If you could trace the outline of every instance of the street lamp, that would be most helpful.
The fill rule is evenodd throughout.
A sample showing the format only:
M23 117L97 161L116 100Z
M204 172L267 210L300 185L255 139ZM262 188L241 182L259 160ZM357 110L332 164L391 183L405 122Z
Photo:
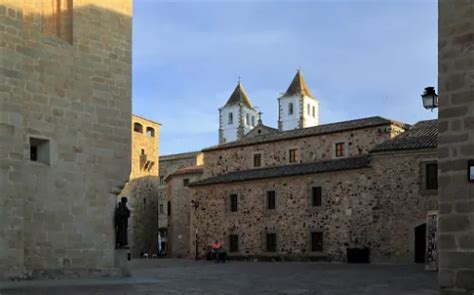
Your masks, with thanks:
M422 95L421 95L424 108L429 109L432 111L433 109L438 107L438 95L437 95L434 87L426 87Z
M191 205L194 209L194 213L195 231L195 260L198 260L198 230L196 222L197 216L197 210L199 206L199 202L194 200L191 200Z

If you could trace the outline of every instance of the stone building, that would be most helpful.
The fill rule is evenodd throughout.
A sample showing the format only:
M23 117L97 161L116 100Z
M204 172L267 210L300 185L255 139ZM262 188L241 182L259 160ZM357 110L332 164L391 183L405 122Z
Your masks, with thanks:
M474 169L468 171L468 165L474 166L474 11L474 1L470 0L454 1L440 0L438 8L439 15L438 32L438 78L439 100L439 145L438 149L440 190L439 195L439 282L442 294L472 294L474 290L474 182L469 182L469 174L474 181Z
M0 279L45 278L69 276L120 275L116 257L113 217L117 193L130 174L131 64L131 32L132 0L103 1L83 0L0 0L0 213L2 224L0 231Z
M158 192L159 200L159 209L158 217L159 215L158 225L162 242L162 253L166 253L168 249L168 230L169 224L168 220L171 213L172 204L167 182L169 176L179 170L187 167L202 166L203 164L203 155L199 152L187 152L189 153L184 153L160 156L159 159L159 174L160 176Z
M202 167L188 167L168 176L168 199L171 203L171 218L169 217L170 252L175 256L203 257L208 253L210 244L216 239L221 241L231 258L294 259L336 261L346 261L348 253L356 249L368 249L371 262L425 262L427 255L427 214L437 210L437 121L421 121L413 126L379 117L373 117L329 124L319 125L319 102L314 97L299 70L285 94L278 99L279 129L264 126L260 113L258 123L231 142L221 140L219 145L202 150L204 161ZM239 84L231 97L237 92L244 98L249 98ZM222 134L222 119L218 133ZM224 109L220 109L221 120Z
M142 252L157 253L158 249L158 239L159 175L159 138L160 124L133 114L131 125L132 140L131 157L131 171L129 180L117 198L126 197L129 199L128 205L131 211L131 217L129 221L129 244L132 257L136 258L140 257Z
M191 202L191 190L188 185L191 183L197 181L201 178L203 170L202 165L180 168L166 178L167 185L169 208L168 207L169 213L168 218L169 222L168 233L168 242L169 256L181 258L182 257L189 257L192 245L191 244L191 236L196 233L191 231L190 223L191 211L196 209L197 204Z
M423 121L412 126L378 117L368 118L257 136L203 150L205 159L202 180L192 183L194 202L200 203L192 222L198 233L198 256L204 257L212 240L221 240L230 256L235 258L290 259L306 259L332 261L346 261L347 248L370 248L370 261L378 262L425 262L425 232L427 212L437 209L436 198L436 147L437 121Z

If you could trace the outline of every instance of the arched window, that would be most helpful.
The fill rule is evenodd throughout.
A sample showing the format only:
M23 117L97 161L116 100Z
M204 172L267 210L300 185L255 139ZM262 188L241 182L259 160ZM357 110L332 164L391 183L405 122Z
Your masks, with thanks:
M228 115L228 124L233 124L233 115L234 114L230 113Z
M151 127L147 127L146 130L146 135L149 137L154 137L155 135L155 130Z
M256 127L255 126L255 116L252 116L252 126Z
M250 125L250 115L248 114L246 114L246 124L249 125Z
M315 119L315 106L313 106L312 109L312 115Z
M294 111L293 108L293 103L289 103L288 108L288 115L292 115Z
M311 115L311 108L309 102L307 105L307 114L310 115Z
M134 131L139 133L143 133L143 126L139 123L135 122L134 125Z

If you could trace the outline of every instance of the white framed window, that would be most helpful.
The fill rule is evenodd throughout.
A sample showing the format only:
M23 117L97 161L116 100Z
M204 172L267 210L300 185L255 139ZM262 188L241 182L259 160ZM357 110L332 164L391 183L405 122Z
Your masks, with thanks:
M294 112L294 108L293 103L289 103L288 106L288 115L292 115Z
M233 124L233 113L229 113L228 116L228 124Z

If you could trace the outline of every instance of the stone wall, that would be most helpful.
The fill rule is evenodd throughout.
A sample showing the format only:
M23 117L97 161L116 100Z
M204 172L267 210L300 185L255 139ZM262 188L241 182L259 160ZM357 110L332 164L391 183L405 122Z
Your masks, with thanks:
M388 125L354 130L315 136L276 141L244 146L238 148L220 149L205 151L205 163L204 178L240 170L253 169L253 154L257 152L262 152L262 167L277 166L288 164L288 150L295 147L298 151L298 163L306 163L321 160L335 159L335 144L341 142L345 142L346 156L356 156L366 154L376 145L386 141L403 130L395 125L386 124ZM390 131L386 131L388 127L391 127Z
M133 258L139 258L142 252L157 253L158 249L158 233L159 179L158 175L159 169L159 144L160 124L137 116L133 114L131 128L132 137L131 170L130 179L121 193L118 198L127 197L129 201L128 206L131 211L131 217L129 221L129 241L130 251Z
M0 230L0 279L118 274L115 263L113 216L117 192L130 175L131 66L131 28L132 0L103 1L73 0L72 18L69 22L72 38L42 32L42 22L49 21L53 16L47 14L41 15L41 0L22 1L12 0L0 0L0 219L3 225ZM38 151L45 162L31 161L30 146L45 142Z
M164 229L168 227L168 197L166 180L168 177L179 169L192 166L199 165L203 165L203 154L199 152L190 152L188 153L177 154L162 156L159 159L159 173L160 177L159 196L159 207L163 208L163 213L159 214L159 227Z
M191 241L190 236L192 236L196 233L191 232L190 223L190 211L195 209L191 205L191 198L192 190L185 182L191 183L200 179L202 175L202 170L199 169L182 174L171 175L168 179L168 200L171 205L171 211L168 219L169 223L168 232L169 232L168 239L169 244L168 247L170 256L179 258L190 256Z
M439 181L440 185L439 204L439 282L442 294L472 294L474 290L474 183L467 183L467 161L474 158L474 1L470 0L451 1L447 0L440 0L438 9L439 13L438 40L439 135Z
M222 241L225 249L229 251L229 234L239 234L239 253L228 253L237 257L247 257L326 260L331 261L346 261L346 247L370 247L371 262L414 262L414 227L425 221L427 211L436 210L436 192L424 191L421 186L423 161L436 159L436 153L432 149L416 152L406 152L394 154L375 154L372 158L371 168L260 180L193 187L193 199L200 203L197 213L192 215L192 227L198 231L198 242L199 256L203 257L208 250L209 245L216 239ZM324 243L322 252L310 252L310 234L314 231L322 231ZM322 186L322 207L311 207L310 191L313 186ZM277 252L271 253L265 250L265 233L277 233ZM271 190L276 191L276 209L270 210L266 207L266 192ZM238 194L238 212L230 212L229 194ZM191 234L192 243L196 242ZM190 254L194 256L194 248Z

